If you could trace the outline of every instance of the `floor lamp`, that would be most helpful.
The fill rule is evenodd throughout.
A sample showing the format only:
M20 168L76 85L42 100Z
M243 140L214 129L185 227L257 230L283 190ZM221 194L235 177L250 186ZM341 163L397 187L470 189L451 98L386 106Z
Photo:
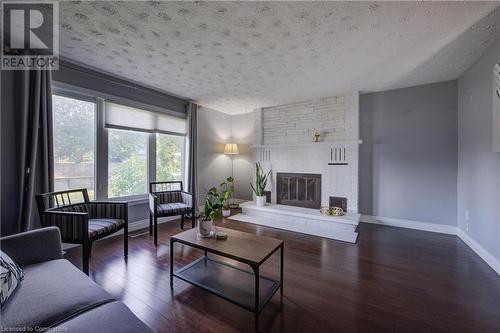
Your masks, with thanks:
M237 155L239 154L238 145L235 143L227 143L225 146L224 150L224 154L232 156L231 157L231 164L232 168L231 169L231 176L234 180L234 168L233 155ZM236 207L238 206L234 204L234 197L233 199L233 203L229 206L233 206L232 208Z

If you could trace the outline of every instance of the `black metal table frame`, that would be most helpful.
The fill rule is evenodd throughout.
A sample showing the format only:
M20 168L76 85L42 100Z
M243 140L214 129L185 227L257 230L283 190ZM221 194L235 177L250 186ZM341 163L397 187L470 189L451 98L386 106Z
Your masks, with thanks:
M171 237L170 242L170 286L173 290L173 280L174 276L184 281L201 288L230 302L234 304L242 307L254 313L255 330L259 330L259 316L261 311L276 292L278 288L275 288L262 305L260 305L259 290L260 266L275 253L280 249L280 279L279 284L280 294L283 295L283 282L284 242L283 242L267 255L261 262L257 263L247 261L227 253L205 248L205 247ZM253 309L245 306L221 294L203 286L192 282L179 276L173 271L174 265L174 244L177 242L204 251L204 258L207 258L207 252L237 261L249 265L253 271L255 278L255 301ZM197 259L191 263L180 268L177 272L192 265L200 259ZM238 270L239 268L226 264L226 265Z

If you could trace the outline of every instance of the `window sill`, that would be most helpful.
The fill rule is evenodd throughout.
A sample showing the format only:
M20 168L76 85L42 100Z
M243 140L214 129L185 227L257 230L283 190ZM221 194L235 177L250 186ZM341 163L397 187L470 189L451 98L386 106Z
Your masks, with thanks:
M148 203L149 202L148 195L146 194L143 195L130 197L118 197L110 198L107 200L112 201L124 201L128 203L130 207L131 206L134 206Z

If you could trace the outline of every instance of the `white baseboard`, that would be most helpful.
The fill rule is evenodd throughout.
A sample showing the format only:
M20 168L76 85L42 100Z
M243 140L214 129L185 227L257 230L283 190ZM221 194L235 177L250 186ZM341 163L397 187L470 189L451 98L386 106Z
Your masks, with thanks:
M366 215L361 215L361 222L383 225L390 226L406 228L425 231L441 233L455 235L457 235L457 230L456 226L445 225L433 223L410 220L404 219L383 217Z
M500 275L500 261L496 258L487 250L477 242L461 229L457 227L457 236L466 244L480 257L495 271Z
M361 215L360 222L389 226L406 228L410 229L455 235L463 241L467 245L500 276L500 260L499 260L462 230L456 226L444 225L426 222L403 219L382 217L366 215Z

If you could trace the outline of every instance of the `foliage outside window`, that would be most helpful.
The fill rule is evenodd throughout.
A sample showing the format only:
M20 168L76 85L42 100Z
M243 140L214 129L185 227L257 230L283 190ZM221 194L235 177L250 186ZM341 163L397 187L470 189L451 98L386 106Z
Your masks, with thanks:
M54 189L58 191L79 188L88 188L89 196L94 197L95 179L95 160L96 114L96 103L58 95L53 95L53 137L54 159Z
M109 144L108 153L108 197L117 197L137 195L147 193L148 175L148 133L123 130L111 129L108 132L108 140Z
M183 180L184 160L185 137L172 135L156 134L156 181L166 181Z

